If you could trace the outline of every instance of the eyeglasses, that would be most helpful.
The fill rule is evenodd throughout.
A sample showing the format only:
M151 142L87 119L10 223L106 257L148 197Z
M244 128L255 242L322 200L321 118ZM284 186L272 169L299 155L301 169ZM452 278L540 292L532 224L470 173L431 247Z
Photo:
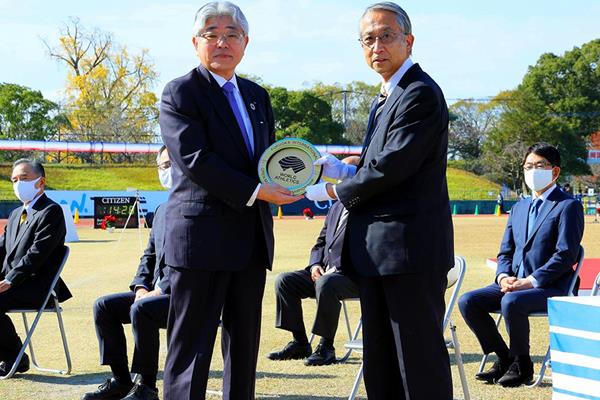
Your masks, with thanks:
M196 36L203 38L209 45L214 45L221 41L225 43L241 43L244 36L244 34L239 32L233 31L229 31L229 32L219 35L215 33L211 32L206 32Z
M539 161L535 163L527 163L523 165L524 170L527 171L534 169L544 169L553 165L546 161Z
M165 161L165 162L156 165L159 170L165 170L171 167L171 162L169 161Z
M397 32L387 31L380 35L365 35L357 40L364 46L372 49L375 45L378 38L380 43L384 45L388 45L394 41L400 36L406 34L403 32Z

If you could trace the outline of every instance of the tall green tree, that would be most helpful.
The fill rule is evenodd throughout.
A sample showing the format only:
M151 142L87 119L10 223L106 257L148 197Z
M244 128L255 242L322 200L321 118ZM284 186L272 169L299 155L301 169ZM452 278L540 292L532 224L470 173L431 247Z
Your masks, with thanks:
M561 152L563 175L578 175L591 173L587 161L587 143L590 135L600 129L600 38L566 52L561 56L548 53L542 55L534 66L530 67L522 82L515 90L501 93L494 100L501 104L502 112L496 128L492 130L484 146L484 158L492 160L507 152L513 143L520 143L525 147L539 141L545 141L557 146ZM493 173L509 169L506 165L487 163ZM521 182L521 178L505 175L496 177L502 180Z
M274 112L276 133L277 139L288 137L296 137L304 139L314 144L340 144L347 143L343 136L343 125L333 120L331 106L327 101L311 90L291 91L281 87L268 88Z
M64 119L59 112L58 104L44 98L41 92L17 84L7 83L0 83L0 139L25 140L46 140L54 138L63 123ZM17 152L1 152L0 159L4 161L12 161L17 157L25 155Z

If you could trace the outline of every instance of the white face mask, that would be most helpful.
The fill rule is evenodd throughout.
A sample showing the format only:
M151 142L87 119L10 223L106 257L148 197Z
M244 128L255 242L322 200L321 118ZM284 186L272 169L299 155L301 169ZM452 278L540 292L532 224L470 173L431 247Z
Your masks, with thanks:
M36 183L42 178L38 177L37 179L30 181L22 181L20 180L13 183L13 189L16 196L21 202L26 203L30 202L34 199L36 195L41 189L35 187Z
M537 169L533 168L524 172L525 182L528 187L533 191L539 191L545 188L551 184L553 180L552 169Z
M171 189L172 185L172 180L171 169L170 167L166 169L160 169L158 170L159 180L162 186L168 190Z

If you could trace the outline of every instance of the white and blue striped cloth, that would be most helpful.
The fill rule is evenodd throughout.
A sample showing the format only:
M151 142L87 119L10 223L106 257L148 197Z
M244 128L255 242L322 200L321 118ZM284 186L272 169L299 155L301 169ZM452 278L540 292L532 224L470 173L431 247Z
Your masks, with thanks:
M553 400L600 400L600 296L595 297L556 297L548 299L548 308L553 389Z

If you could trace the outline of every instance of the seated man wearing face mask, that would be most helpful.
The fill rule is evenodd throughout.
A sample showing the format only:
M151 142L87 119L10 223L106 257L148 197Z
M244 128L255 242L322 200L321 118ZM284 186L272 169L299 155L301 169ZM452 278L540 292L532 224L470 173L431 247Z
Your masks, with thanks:
M159 328L166 328L170 293L168 270L164 262L163 250L165 223L164 207L159 206L156 211L148 245L142 256L137 272L130 286L131 291L104 296L96 300L94 307L94 317L100 352L101 365L110 365L113 377L108 379L93 392L87 393L83 396L83 400L102 399L158 399L158 391L156 387L156 377L158 369L159 337ZM159 151L157 159L158 173L162 186L169 190L171 185L169 155L164 145ZM123 325L131 323L134 337L134 349L131 372L142 375L140 382L134 385L131 379L128 366L126 342Z
M11 369L22 346L22 342L15 330L13 323L6 313L8 309L23 308L40 308L63 258L63 247L66 230L62 208L46 196L44 190L46 181L44 168L40 162L24 159L20 159L14 163L11 178L15 194L24 205L10 213L4 233L0 238L0 262L2 263L0 271L0 376L6 376ZM71 297L71 293L60 279L55 289L58 298L61 302ZM16 371L25 373L29 368L29 359L25 353Z
M583 210L581 204L557 187L556 182L560 173L560 154L556 148L546 143L538 143L528 149L523 163L525 182L532 192L532 197L522 199L512 208L497 258L498 264L494 283L484 288L465 293L459 300L459 308L466 322L477 337L484 353L496 353L498 359L489 370L476 375L476 379L509 387L518 386L533 379L533 366L529 353L529 327L528 314L547 310L548 297L566 295L574 272L572 267L576 262L584 228ZM501 310L509 336L509 346L505 343L489 313L495 310Z

